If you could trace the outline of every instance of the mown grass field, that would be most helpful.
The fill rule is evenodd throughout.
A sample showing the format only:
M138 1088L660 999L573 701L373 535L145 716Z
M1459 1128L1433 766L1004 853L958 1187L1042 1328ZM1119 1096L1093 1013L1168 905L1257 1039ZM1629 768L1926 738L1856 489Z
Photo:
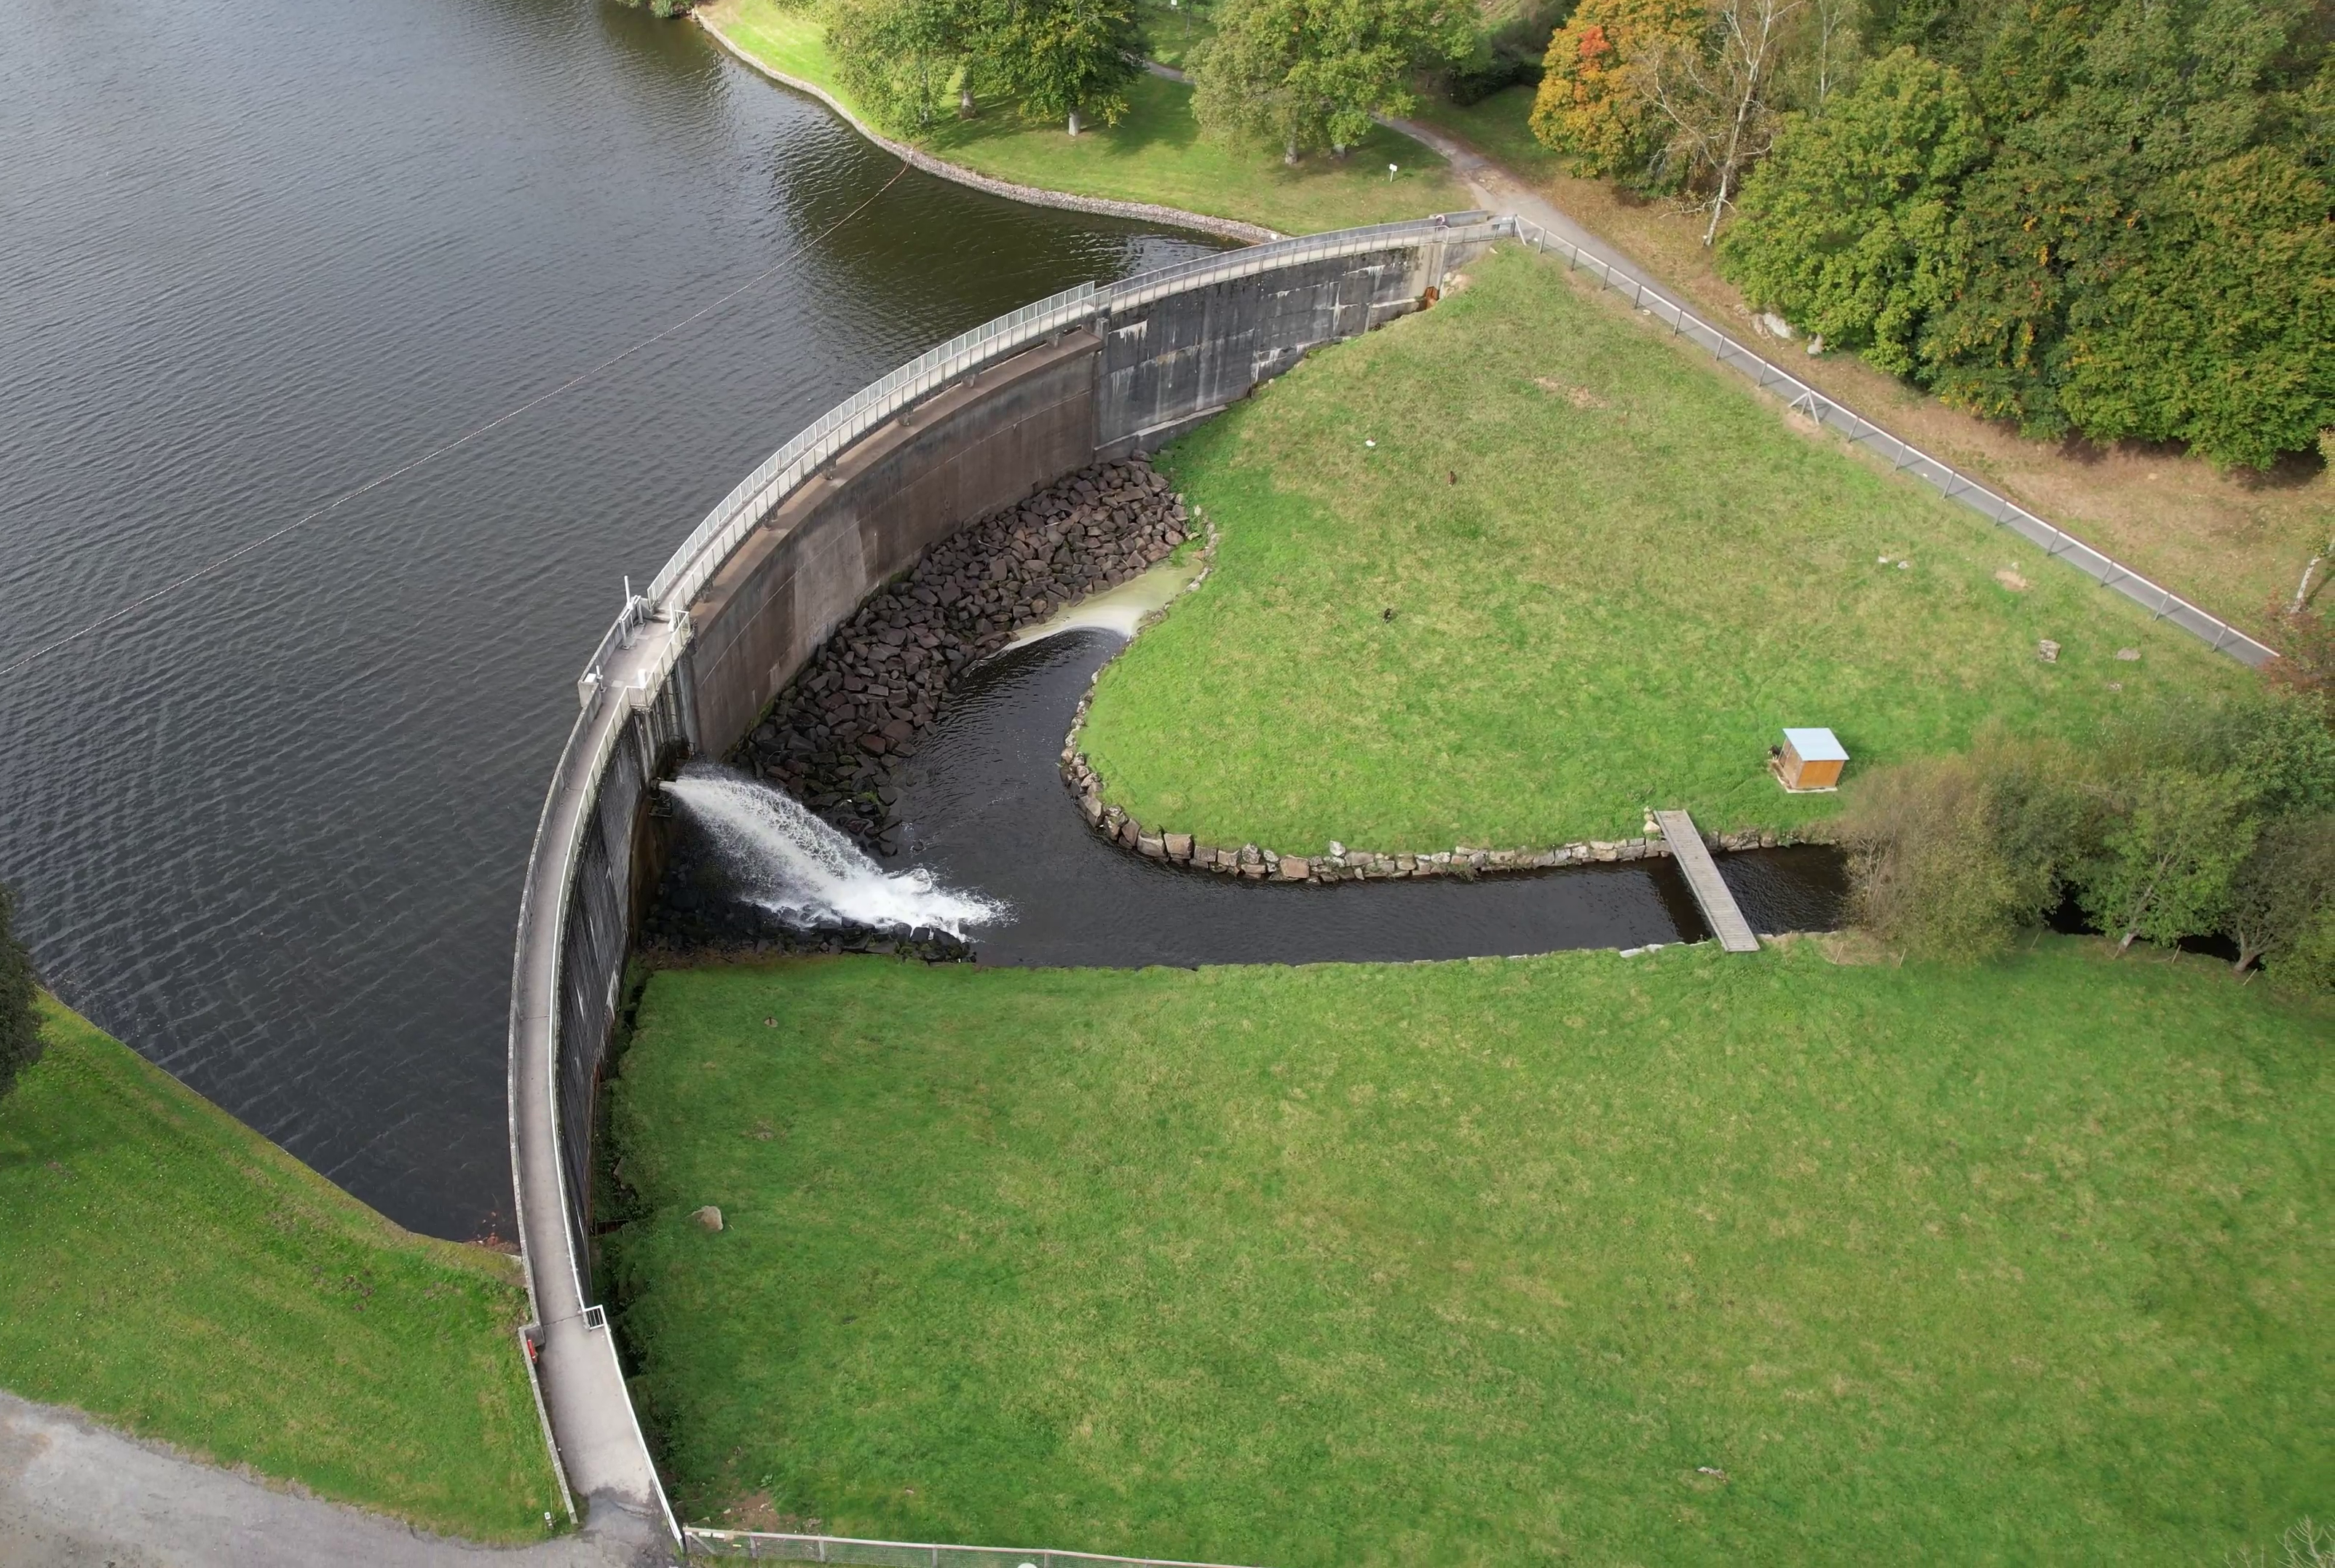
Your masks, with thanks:
M2335 1410L2328 1147L2335 1012L2239 985L2204 960L2107 962L2095 942L2059 938L1984 971L1833 967L1807 943L1743 960L1700 947L1443 964L1123 972L1013 972L846 960L657 973L614 1092L613 1130L640 1217L608 1238L644 1400L690 1516L818 1519L828 1531L1274 1564L1596 1563L2217 1563L2330 1504L2325 1437ZM703 1203L722 1207L720 1234L688 1222Z
M1440 158L1407 138L1378 129L1344 160L1313 155L1293 169L1284 166L1274 148L1222 143L1201 138L1187 86L1146 74L1129 85L1129 113L1115 127L1095 126L1074 140L1061 123L1029 121L1009 104L991 100L973 120L946 119L923 140L935 154L983 174L1042 189L1113 199L1158 204L1300 234L1466 209L1472 201ZM841 95L824 42L822 12L816 5L783 7L770 0L715 0L703 14L724 35L775 69ZM1401 171L1390 179L1390 162Z
M2083 736L2116 712L2157 700L2207 701L2253 681L2250 673L1982 519L1819 434L1612 297L1595 298L1558 264L1512 248L1470 268L1471 284L1430 311L1324 351L1172 449L1162 461L1223 534L1216 573L1103 673L1081 741L1118 803L1144 823L1303 854L1334 839L1376 851L1546 844L1636 833L1645 807L1687 807L1707 829L1797 825L1832 811L1836 796L1784 796L1764 769L1784 725L1832 727L1860 767L1962 747L1989 720L2017 731ZM2062 645L2057 664L2037 658L2042 638Z
M540 1539L544 1511L559 1509L557 1486L514 1332L527 1311L516 1260L403 1232L60 1005L44 1002L48 1052L0 1105L0 1387L31 1399L73 1406L125 1430L446 1533L488 1541Z
M2008 424L1984 421L1944 404L1846 352L1810 358L1787 349L1795 373L2156 580L2275 644L2284 634L2268 610L2291 592L2304 564L2327 537L2326 517L2335 507L2335 478L2298 459L2270 475L2215 471L2207 462L2165 443L2027 440ZM1713 254L1701 244L1705 216L1667 198L1642 196L1613 183L1570 175L1562 158L1536 140L1528 126L1535 89L1518 85L1466 107L1424 96L1414 118L1444 130L1504 166L1533 191L1623 250L1674 295L1746 342L1758 341L1740 292L1718 273Z

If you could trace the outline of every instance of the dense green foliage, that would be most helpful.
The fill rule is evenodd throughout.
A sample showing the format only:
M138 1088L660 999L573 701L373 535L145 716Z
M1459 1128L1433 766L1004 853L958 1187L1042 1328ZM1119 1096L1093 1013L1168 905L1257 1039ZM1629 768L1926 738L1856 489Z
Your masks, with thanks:
M514 1332L528 1305L514 1261L404 1233L53 1002L43 999L48 1052L0 1106L0 1386L29 1399L73 1406L131 1432L444 1532L485 1539L538 1539L559 1496Z
M2325 1437L2335 1407L2323 1305L2335 1283L2323 1144L2335 1082L2330 1005L2233 984L2210 963L2106 963L2098 943L2050 939L1986 970L1828 965L1808 943L1745 959L1700 948L1423 965L1044 973L848 960L656 974L611 1098L631 1221L607 1238L641 1397L686 1515L813 1517L836 1532L1279 1564L2077 1563L2217 1564L2325 1505ZM705 1203L723 1209L719 1234L689 1223Z
M1722 255L1749 297L1787 308L1794 324L1834 344L1859 346L1872 362L1899 376L1914 373L1920 328L1952 295L1952 280L1942 266L1953 194L1987 153L1983 120L1958 73L1904 48L1875 63L1824 115L1802 122L1782 140L1747 193L1749 217L1728 233Z
M1003 91L1033 119L1062 122L1074 137L1092 121L1114 125L1128 112L1127 85L1139 72L1135 61L1141 44L1133 0L836 0L827 14L825 42L838 80L862 111L897 131L929 131L953 95L969 111L978 92Z
M881 124L900 131L926 131L945 111L954 94L968 97L983 76L1003 78L990 35L994 23L979 0L838 0L828 15L826 37L843 88L864 111Z
M22 1073L38 1060L44 1046L35 1010L36 989L29 955L13 932L14 898L5 885L0 885L0 1098L5 1097Z
M1203 126L1215 132L1265 140L1283 149L1287 161L1325 145L1342 156L1368 135L1374 115L1407 113L1415 101L1408 84L1421 65L1466 59L1477 35L1467 13L1442 0L1219 0L1215 35L1194 49L1195 111Z
M1168 451L1166 467L1221 531L1215 572L1102 673L1081 741L1115 802L1144 824L1303 854L1335 839L1378 853L1560 843L1637 834L1645 807L1685 806L1710 830L1797 826L1833 814L1838 797L1783 794L1765 769L1768 749L1784 725L1830 725L1862 768L1959 749L1991 718L2020 734L2085 739L2127 709L2210 700L2253 683L2245 669L1930 490L1801 430L1698 353L1539 256L1508 249L1468 266L1469 284L1426 313L1323 351ZM2043 638L2061 644L2056 664L2036 657Z
M2308 987L2330 984L2321 954L2335 951L2335 741L2322 698L2251 699L2212 707L2192 705L2119 721L2083 751L1984 733L1968 755L1923 760L1880 770L1855 783L1840 834L1851 851L1855 919L1893 944L1919 957L1969 961L1999 955L2019 926L2034 924L2071 892L2087 915L2124 949L2141 938L2167 947L2187 937L2226 935L2237 945L2240 971L2262 961L2272 974Z
M1158 76L1138 75L1124 87L1129 111L1116 126L1091 129L1074 138L997 103L979 104L974 115L939 114L918 138L942 159L988 176L1039 188L1115 200L1153 203L1268 226L1284 233L1306 233L1465 208L1470 198L1439 157L1390 131L1374 126L1358 158L1309 160L1293 168L1255 148L1202 137L1191 109L1192 88ZM768 68L834 94L857 112L873 113L846 82L826 39L824 14L816 8L790 8L768 0L713 0L698 13L733 47ZM975 80L978 92L1001 92L995 81ZM1400 177L1390 181L1384 164L1400 160Z
M994 42L992 57L1027 112L1041 120L1062 120L1074 136L1088 119L1115 125L1128 111L1127 84L1140 73L1137 59L1140 43L1133 0L1003 0L1007 22Z
M2266 467L2335 422L2335 59L2324 7L2295 0L2101 0L2049 10L2005 0L1954 5L1879 2L1867 18L1869 43L1883 54L1854 89L1792 119L1746 189L1721 259L1752 299L1981 415L2012 421L2030 434L2184 441L2218 463Z

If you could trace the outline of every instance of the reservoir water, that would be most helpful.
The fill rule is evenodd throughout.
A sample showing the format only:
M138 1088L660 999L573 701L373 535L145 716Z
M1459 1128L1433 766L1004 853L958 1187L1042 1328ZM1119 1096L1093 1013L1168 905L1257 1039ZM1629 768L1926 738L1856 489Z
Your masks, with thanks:
M899 167L826 114L726 61L695 27L594 0L271 0L226 9L136 0L93 7L0 1L0 666L563 380L778 263L762 286L583 387L0 683L0 867L43 974L73 1005L338 1182L411 1226L460 1237L509 1224L503 1083L511 924L529 835L574 705L572 680L618 603L736 479L819 411L917 350L1031 298L1194 255L1210 241L1004 202L913 172L824 239Z

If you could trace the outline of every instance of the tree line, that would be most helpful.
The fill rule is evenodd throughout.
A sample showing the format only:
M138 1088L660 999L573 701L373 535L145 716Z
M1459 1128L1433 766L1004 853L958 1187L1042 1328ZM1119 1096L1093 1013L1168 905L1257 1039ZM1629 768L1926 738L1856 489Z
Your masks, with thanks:
M2135 717L2081 750L2059 742L1984 734L1966 754L1918 760L1882 770L1859 784L1838 827L1850 858L1852 920L1908 955L1957 962L1981 962L2006 950L2017 934L2072 904L2124 953L2138 940L2170 948L2187 937L2224 937L2241 974L2259 967L2297 987L2335 991L2335 738L2323 696L2258 696L2218 709L2172 709Z
M1982 417L2011 421L2028 436L2181 441L2219 465L2268 468L2335 422L2335 6L2320 0L1583 0L1552 38L1531 120L1536 134L1582 172L1686 198L1706 215L1704 238L1750 303Z
M1143 38L1135 0L833 0L826 34L843 84L867 111L891 130L925 131L945 114L975 114L983 100L1001 100L1032 119L1062 123L1072 137L1092 123L1117 124L1128 111L1127 87L1142 70ZM1456 0L1216 0L1214 34L1193 50L1194 112L1203 130L1218 138L1269 145L1292 164L1317 150L1342 156L1367 133L1373 115L1406 112L1416 104L1414 82L1421 72L1467 59L1479 43L1472 11Z

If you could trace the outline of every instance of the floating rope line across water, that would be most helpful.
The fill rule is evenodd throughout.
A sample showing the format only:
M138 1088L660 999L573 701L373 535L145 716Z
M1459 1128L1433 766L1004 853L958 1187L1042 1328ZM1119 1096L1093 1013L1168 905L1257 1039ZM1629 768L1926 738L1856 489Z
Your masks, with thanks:
M422 467L529 411L576 387L751 290L864 212L906 174L911 166L906 160L885 184L837 221L726 294L558 384L509 409L489 421L342 493L269 533L242 544L228 553L152 590L134 601L29 652L0 668L0 678L14 674L47 655L128 618L135 613L275 542L349 502Z

